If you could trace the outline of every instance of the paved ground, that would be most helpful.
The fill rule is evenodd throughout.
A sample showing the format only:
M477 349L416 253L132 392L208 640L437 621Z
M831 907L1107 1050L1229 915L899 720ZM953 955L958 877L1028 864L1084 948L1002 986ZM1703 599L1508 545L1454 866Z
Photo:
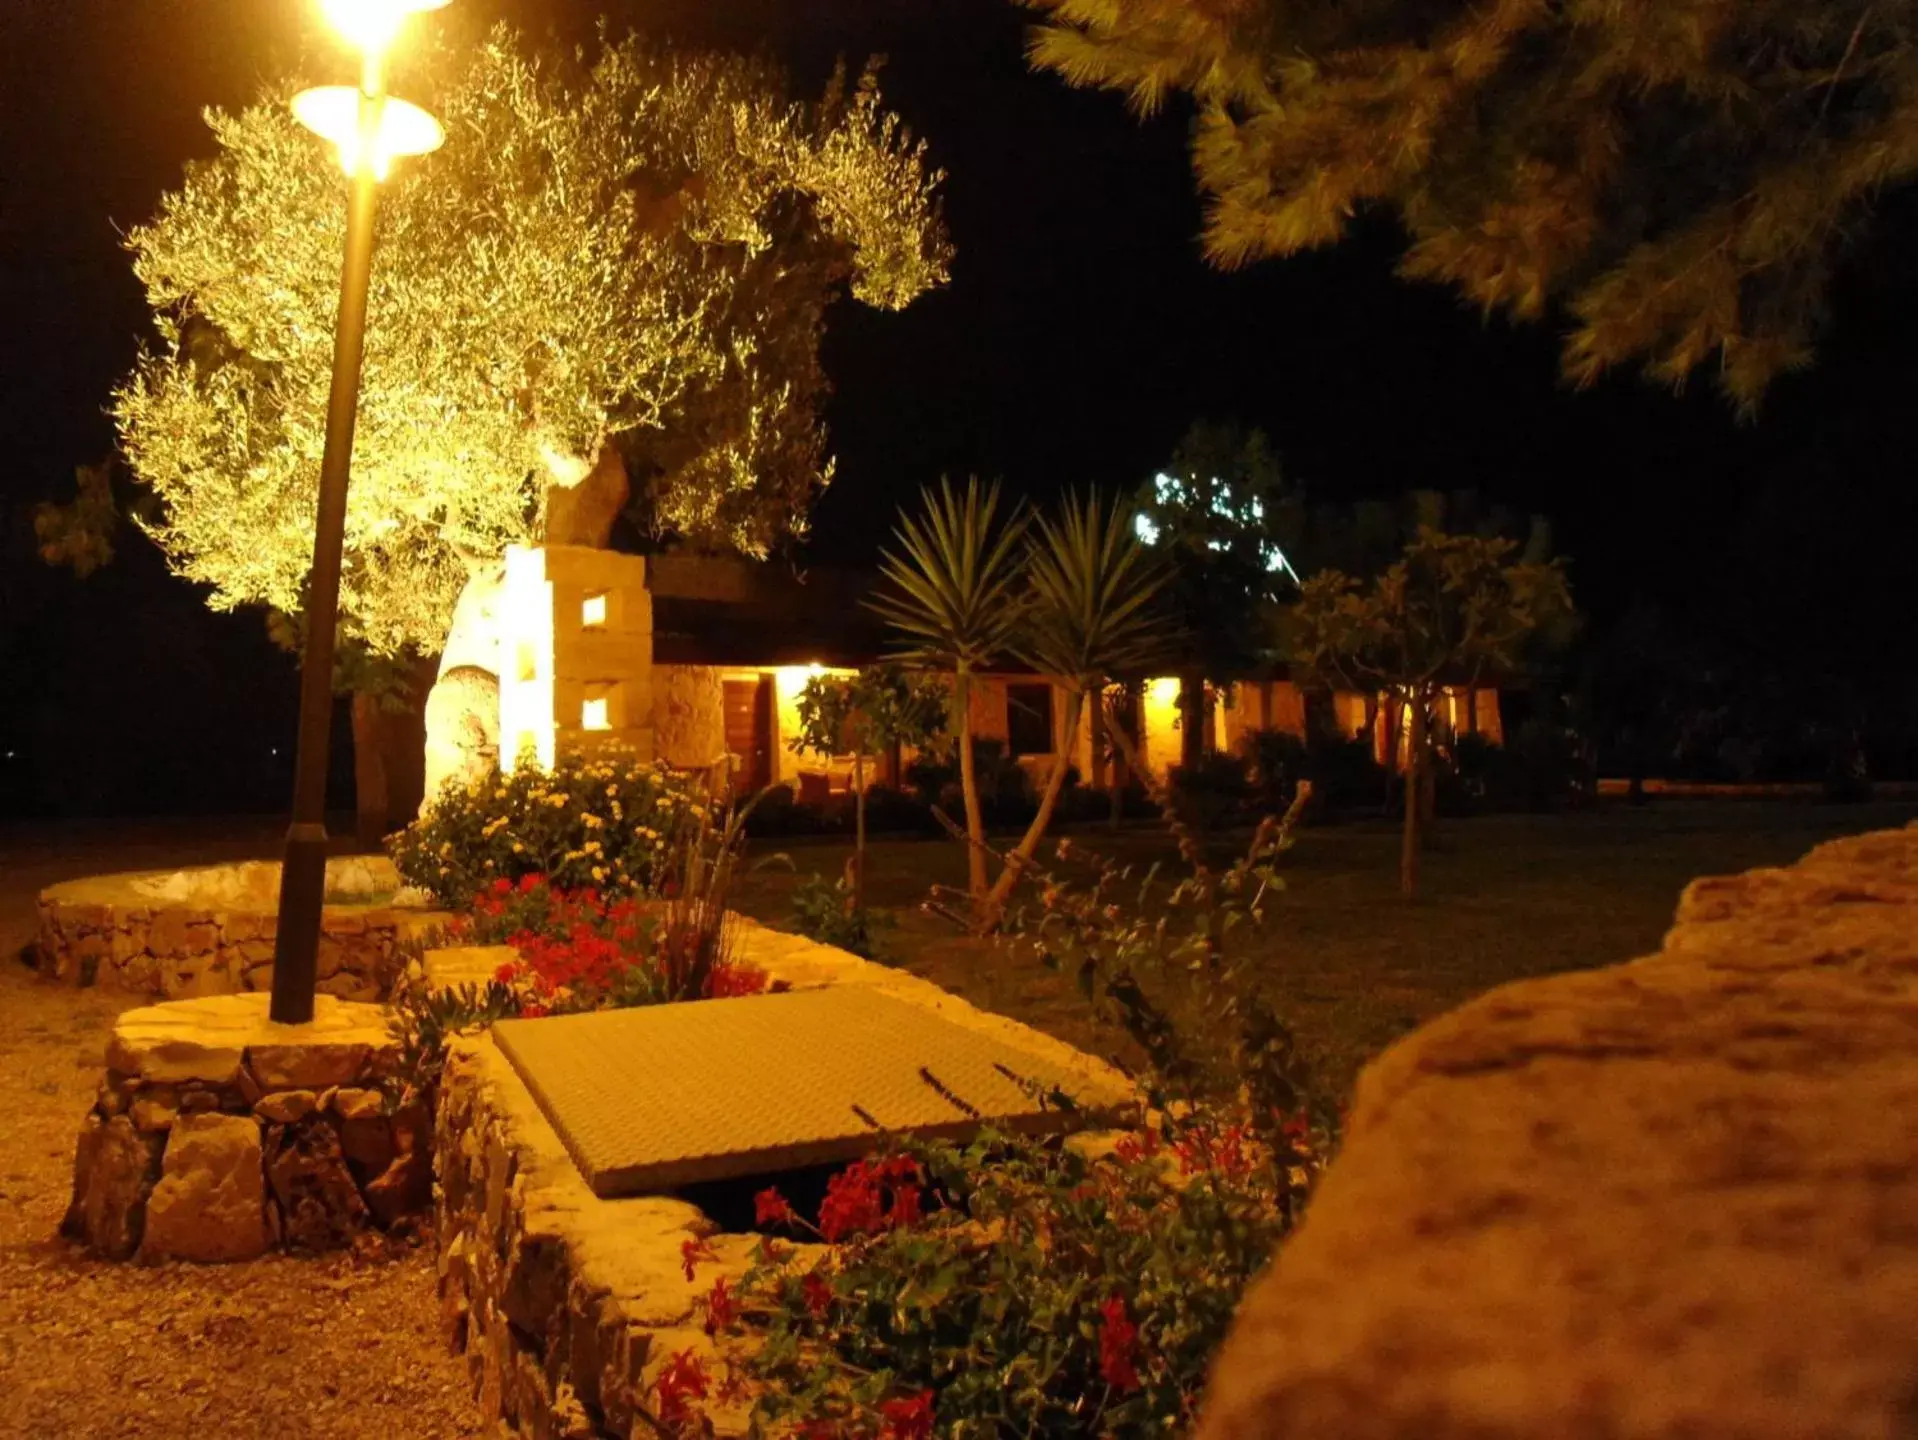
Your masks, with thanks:
M39 984L15 959L32 930L32 895L46 883L84 873L272 853L272 825L132 823L0 831L0 1437L58 1440L246 1440L258 1437L312 1437L317 1440L435 1440L479 1434L462 1363L438 1343L431 1251L311 1261L273 1259L241 1266L143 1268L92 1263L53 1237L67 1198L74 1136L97 1083L106 1027L124 999Z

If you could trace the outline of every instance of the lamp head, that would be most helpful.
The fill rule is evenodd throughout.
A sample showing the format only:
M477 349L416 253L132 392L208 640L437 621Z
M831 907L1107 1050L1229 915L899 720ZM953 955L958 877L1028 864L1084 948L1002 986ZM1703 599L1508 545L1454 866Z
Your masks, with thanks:
M450 0L321 0L321 6L331 24L350 43L367 54L381 54L390 46L407 18L414 13L440 8Z
M363 96L356 87L328 86L301 91L291 102L295 117L307 128L335 145L347 175L356 174L364 157L377 179L385 179L395 158L426 154L440 147L445 130L431 114L406 101L391 97L363 102L379 106L378 124L371 138L371 150L363 155L366 145L361 124Z

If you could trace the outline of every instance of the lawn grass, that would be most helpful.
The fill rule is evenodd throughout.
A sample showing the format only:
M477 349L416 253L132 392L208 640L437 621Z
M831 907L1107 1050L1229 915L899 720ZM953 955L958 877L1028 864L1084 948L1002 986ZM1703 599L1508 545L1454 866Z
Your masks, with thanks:
M1656 950L1684 884L1698 876L1791 862L1823 839L1910 823L1918 814L1915 804L1834 805L1753 801L1675 801L1635 809L1622 804L1571 815L1497 817L1441 822L1425 860L1421 895L1408 903L1396 891L1396 829L1381 821L1308 829L1283 862L1289 883L1256 947L1261 966L1332 1091L1343 1093L1363 1062L1420 1022L1506 981L1622 961ZM1116 1041L1096 1025L1071 985L1007 945L968 937L915 908L933 883L962 884L964 859L957 845L933 841L878 841L870 848L868 902L892 912L897 924L880 935L893 960L984 1007L1006 1013L1084 1048L1110 1054ZM850 851L843 845L788 846L792 867L764 863L740 885L736 907L772 924L789 924L789 898L796 876L838 873ZM1149 861L1172 853L1160 831L1081 829L1073 837L1131 861ZM781 847L764 840L753 847L761 860Z

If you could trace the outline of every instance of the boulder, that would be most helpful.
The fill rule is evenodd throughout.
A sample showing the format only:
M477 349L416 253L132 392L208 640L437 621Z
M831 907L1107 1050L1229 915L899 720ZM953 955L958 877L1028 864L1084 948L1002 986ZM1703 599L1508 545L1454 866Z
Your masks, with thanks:
M1912 1434L1918 1402L1918 1021L1918 828L1832 842L1793 867L1693 883L1660 954L1609 969L1509 984L1419 1029L1361 1075L1343 1147L1296 1233L1249 1295L1216 1367L1199 1439L1490 1440L1589 1435L1614 1440L1745 1437L1755 1440L1842 1440Z
M175 1259L208 1262L254 1259L265 1252L268 1243L260 1125L250 1117L212 1114L182 1114L171 1129L162 1162L162 1173L149 1198L141 1254L143 1259Z
M157 1172L164 1136L138 1132L129 1116L120 1115L103 1121L90 1117L77 1146L73 1196L61 1230L68 1236L80 1241L101 1258L121 1261L132 1256L140 1244L145 1223L146 1199Z
M345 1247L366 1224L367 1208L346 1165L337 1133L328 1125L315 1123L296 1127L273 1126L270 1131L265 1176L279 1205L284 1241L289 1247L314 1251Z

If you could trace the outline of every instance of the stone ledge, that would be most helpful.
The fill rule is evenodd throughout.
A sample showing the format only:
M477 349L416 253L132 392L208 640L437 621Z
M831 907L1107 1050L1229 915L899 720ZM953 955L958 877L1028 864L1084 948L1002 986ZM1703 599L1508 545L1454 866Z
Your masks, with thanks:
M317 996L313 1023L289 1027L269 1020L267 995L228 995L131 1010L118 1019L106 1047L107 1072L76 1149L73 1197L62 1231L108 1260L244 1260L273 1247L314 1250L342 1245L371 1224L392 1229L426 1213L432 1180L428 1116L399 1080L400 1049L381 1008Z
M1344 1440L1500 1440L1579 1434L1622 1440L1740 1437L1768 1440L1863 1440L1909 1433L1918 1400L1918 974L1918 827L1824 844L1795 866L1693 882L1660 953L1608 969L1508 984L1423 1027L1388 1051L1361 1075L1345 1141L1297 1233L1251 1293L1218 1364L1200 1440L1337 1436Z
M37 965L44 977L78 985L96 984L164 999L271 989L279 863L260 861L231 865L86 877L50 886L38 895ZM384 998L396 973L402 944L443 927L451 917L405 901L391 862L378 857L346 857L328 861L328 902L323 913L318 986L323 993L364 1002Z

